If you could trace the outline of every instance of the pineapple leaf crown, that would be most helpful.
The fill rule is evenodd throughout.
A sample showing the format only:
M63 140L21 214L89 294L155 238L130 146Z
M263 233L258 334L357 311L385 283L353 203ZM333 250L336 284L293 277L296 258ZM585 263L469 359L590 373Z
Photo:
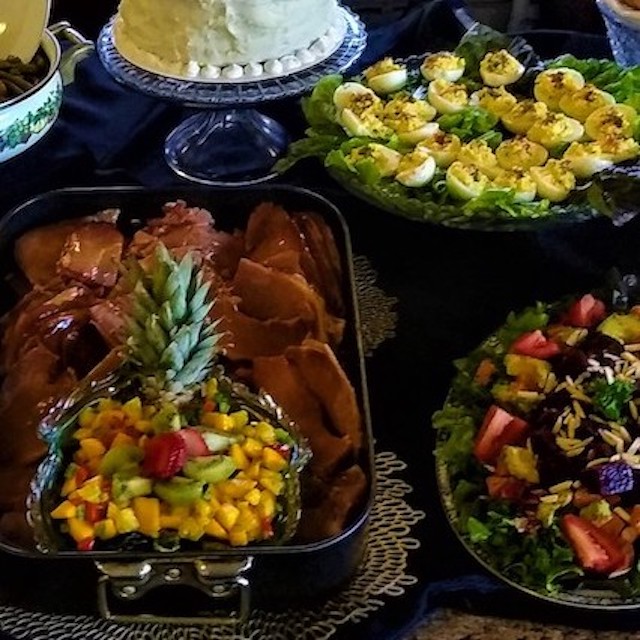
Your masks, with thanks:
M209 282L203 282L202 272L195 264L189 252L178 262L172 258L164 244L159 243L154 253L151 269L145 270L138 261L130 261L124 268L125 281L133 296L133 303L128 319L127 360L130 369L142 379L143 392L150 396L178 396L186 394L205 379L213 365L217 354L217 346L221 336L216 330L219 321L212 322L208 317L215 301L209 299Z

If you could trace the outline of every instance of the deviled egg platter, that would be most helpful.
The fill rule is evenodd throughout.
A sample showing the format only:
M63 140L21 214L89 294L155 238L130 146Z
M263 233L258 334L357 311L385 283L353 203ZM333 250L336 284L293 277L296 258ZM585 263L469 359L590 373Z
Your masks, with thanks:
M317 155L324 143L324 160L334 176L357 187L356 191L387 208L390 200L410 214L424 207L427 220L436 205L454 215L505 218L539 218L558 214L574 204L589 201L584 195L596 174L616 164L634 162L640 155L640 145L637 140L640 119L635 109L596 85L574 68L557 66L529 69L506 49L490 50L472 64L454 52L437 52L402 62L388 57L365 69L360 76L346 80L339 76L326 76L303 105L313 136L293 144L289 158ZM312 139L315 153L303 153Z

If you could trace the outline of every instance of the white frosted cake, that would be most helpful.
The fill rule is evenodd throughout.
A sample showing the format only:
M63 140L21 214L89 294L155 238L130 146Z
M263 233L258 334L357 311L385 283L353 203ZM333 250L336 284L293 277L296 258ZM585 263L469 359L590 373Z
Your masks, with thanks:
M236 79L248 76L280 75L311 64L335 49L344 33L340 30L341 16L336 0L121 0L114 26L115 44L121 54L131 62L147 69L171 75L210 79Z

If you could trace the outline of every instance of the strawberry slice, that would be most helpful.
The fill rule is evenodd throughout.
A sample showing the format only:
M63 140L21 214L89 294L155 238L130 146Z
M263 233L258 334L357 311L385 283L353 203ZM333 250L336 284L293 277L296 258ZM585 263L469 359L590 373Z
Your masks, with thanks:
M504 445L518 445L524 441L529 427L528 423L520 418L509 413L497 405L492 405L489 409L477 434L474 444L474 454L480 462L494 465Z
M183 428L176 433L183 438L186 446L186 454L188 458L195 457L202 457L210 455L210 451L200 432L194 428Z
M609 574L629 569L633 560L633 552L629 552L630 545L624 543L608 534L590 521L586 519L573 514L568 514L562 517L561 526L562 532L571 545L580 565L584 568L600 574Z
M169 478L174 476L181 470L187 459L187 446L184 438L180 436L178 432L170 432L161 434L153 437L148 440L145 447L145 453L142 470L145 475L158 478Z
M572 305L569 309L566 315L565 321L572 326L579 327L589 328L601 322L606 316L605 303L590 294L586 294Z

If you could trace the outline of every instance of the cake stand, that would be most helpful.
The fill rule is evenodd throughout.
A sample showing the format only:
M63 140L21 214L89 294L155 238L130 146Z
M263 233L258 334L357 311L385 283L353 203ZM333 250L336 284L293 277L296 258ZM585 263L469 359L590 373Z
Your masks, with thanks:
M116 48L114 37L114 18L102 29L97 44L97 51L104 66L116 81L156 98L180 103L197 111L173 130L167 137L164 150L167 163L176 174L197 183L218 186L242 186L262 182L275 177L272 167L288 146L289 137L285 128L275 120L258 112L255 107L264 103L295 97L309 91L325 75L344 72L360 58L366 45L366 30L359 18L347 8L340 8L346 26L344 38L336 50L323 60L309 67L270 79L243 79L239 81L205 81L180 79L144 70L125 59Z

